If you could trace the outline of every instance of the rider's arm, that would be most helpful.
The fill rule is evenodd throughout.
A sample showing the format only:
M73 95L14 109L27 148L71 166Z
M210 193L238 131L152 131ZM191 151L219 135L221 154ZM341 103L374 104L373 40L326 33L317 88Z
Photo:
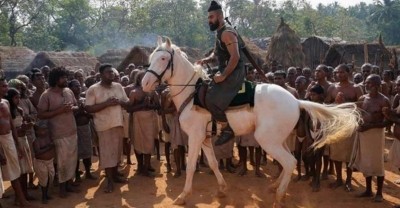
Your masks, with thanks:
M222 40L225 44L227 48L230 55L230 58L228 63L223 73L223 76L228 77L233 71L236 67L239 61L240 55L239 53L238 42L237 36L234 33L226 31L222 33L222 37L221 38Z

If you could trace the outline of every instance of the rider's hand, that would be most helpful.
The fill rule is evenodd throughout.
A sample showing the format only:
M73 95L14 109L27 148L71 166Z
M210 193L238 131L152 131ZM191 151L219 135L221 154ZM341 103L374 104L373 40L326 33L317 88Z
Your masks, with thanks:
M222 74L218 74L220 73L216 74L215 75L213 78L215 82L215 83L219 83L224 81L226 78L226 76Z

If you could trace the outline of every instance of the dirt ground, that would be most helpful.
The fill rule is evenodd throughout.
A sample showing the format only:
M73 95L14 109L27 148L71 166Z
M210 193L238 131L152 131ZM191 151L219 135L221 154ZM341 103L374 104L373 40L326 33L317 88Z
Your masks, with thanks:
M125 185L116 185L114 193L109 194L103 193L104 183L104 172L100 172L97 168L98 164L97 157L93 157L95 174L100 177L98 181L83 180L80 186L81 193L74 193L65 199L58 198L58 187L53 187L50 193L55 197L46 205L42 205L38 199L32 203L38 206L55 208L80 207L110 208L119 207L138 207L142 208L153 207L173 207L172 202L179 195L183 188L185 179L184 173L180 178L174 178L172 173L166 173L165 159L163 155L160 162L153 157L152 162L159 177L151 178L135 175L136 165L126 166L122 169L128 175L129 183ZM275 195L269 192L267 188L274 180L273 176L277 174L277 167L269 160L267 165L262 166L262 170L266 177L262 178L255 177L252 166L248 164L249 170L246 176L240 176L226 172L222 172L228 184L227 198L219 198L215 196L217 188L216 178L210 174L208 167L200 167L200 171L195 173L192 194L188 199L185 207L272 207ZM363 191L365 182L363 175L359 173L353 173L353 184L356 191L348 193L341 187L334 190L328 188L328 184L335 180L335 176L329 176L329 180L322 181L320 192L313 193L308 181L290 182L285 202L288 208L294 207L303 208L382 208L391 207L395 204L400 204L400 188L393 181L399 178L398 172L394 172L389 163L385 163L386 175L384 185L384 195L385 201L381 203L375 203L369 198L356 198L355 195ZM14 196L9 182L6 182L6 199L1 199L2 207L13 207ZM40 200L40 190L30 190L31 195ZM386 144L388 150L393 140L388 137ZM238 158L235 152L235 164ZM293 179L297 173L293 172Z

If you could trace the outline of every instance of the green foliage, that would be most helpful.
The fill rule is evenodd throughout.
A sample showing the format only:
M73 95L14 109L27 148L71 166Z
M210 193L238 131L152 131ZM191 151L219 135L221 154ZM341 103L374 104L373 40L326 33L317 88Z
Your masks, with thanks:
M116 0L112 1L98 0L0 0L0 45L24 45L37 51L46 50L84 50L98 55L111 48L128 48L134 45L154 46L157 35L170 36L177 45L207 49L213 46L214 34L208 30L207 10L210 0ZM386 44L400 45L400 0L377 0L372 4L361 3L345 9L336 3L325 5L320 4L315 9L305 0L288 0L278 5L275 0L219 0L224 6L224 11L242 35L255 38L272 36L278 25L281 16L301 38L313 35L331 37L339 37L348 41L359 42L375 40L381 32Z

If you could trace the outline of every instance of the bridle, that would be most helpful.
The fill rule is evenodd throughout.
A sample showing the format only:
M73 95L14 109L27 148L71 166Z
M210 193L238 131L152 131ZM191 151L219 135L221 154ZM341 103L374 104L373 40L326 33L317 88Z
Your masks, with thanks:
M166 67L162 72L161 74L157 74L154 70L148 69L147 68L146 73L148 72L154 75L158 80L159 84L161 84L162 80L163 77L168 69L172 70L171 71L171 77L173 76L174 66L173 57L174 59L174 53L175 53L173 49L172 48L172 52L169 51L165 49L159 49L155 52L160 52L160 51L164 52L168 52L170 55L170 59Z

